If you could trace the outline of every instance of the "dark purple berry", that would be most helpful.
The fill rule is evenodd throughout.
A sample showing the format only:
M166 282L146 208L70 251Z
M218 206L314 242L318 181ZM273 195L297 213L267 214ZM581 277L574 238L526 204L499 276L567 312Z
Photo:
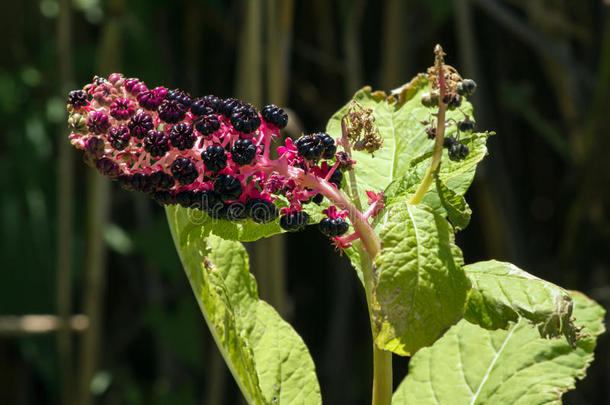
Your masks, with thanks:
M162 171L156 171L151 174L150 177L151 184L154 189L167 190L174 186L175 180L168 174Z
M191 112L194 117L198 117L206 115L213 114L214 112L212 109L207 106L205 102L201 99L198 99L193 101L190 107Z
M231 149L231 157L233 161L237 164L241 166L245 165L250 164L256 155L257 148L250 139L241 139L236 141Z
M184 119L186 115L186 107L178 101L174 100L165 100L158 108L159 118L165 122L172 124L174 124Z
M318 225L319 230L326 236L331 237L339 236L347 232L349 228L348 223L344 219L340 218L333 218L335 219L327 218L323 218Z
M68 104L70 104L75 108L77 109L88 105L89 104L87 94L82 90L74 90L69 93L68 98Z
M143 141L144 148L151 156L156 157L162 157L170 150L169 139L162 131L150 130L147 134Z
M224 202L220 198L218 194L213 190L204 190L196 192L195 197L194 206L199 209L204 211L214 218L218 218L220 217L218 213L224 206Z
M153 129L154 126L152 118L148 113L140 112L131 118L128 124L131 136L141 140L147 134L149 130Z
M218 119L215 115L205 115L197 120L195 123L195 127L198 132L203 136L207 136L217 131L220 127L220 123Z
M108 115L100 111L92 111L89 115L87 122L87 124L89 131L95 134L105 134L110 127L110 123Z
M229 98L221 101L218 108L218 112L220 113L227 118L231 118L234 109L244 104L243 103L243 102L235 98Z
M322 194L319 193L312 197L312 202L313 202L318 205L320 205L322 203L323 199L324 198Z
M120 174L116 179L120 186L124 189L128 191L134 191L133 187L131 182L132 176L127 174Z
M296 141L296 145L297 149L299 155L308 160L314 161L319 159L323 153L325 148L324 144L322 142L322 138L317 134L310 135L306 135L300 138Z
M218 176L214 182L214 191L217 193L221 200L226 201L236 200L242 195L243 189L241 182L233 176L228 174L222 174Z
M468 156L469 152L469 148L465 145L458 141L456 141L450 146L448 151L449 159L453 161L459 161L464 159Z
M329 182L337 186L338 189L342 188L341 187L341 183L343 178L343 174L341 171L337 170L335 170L329 179Z
M172 175L180 184L184 185L193 183L197 179L199 175L196 165L188 158L176 158L174 162L172 163L171 168Z
M286 112L278 106L271 104L272 105L267 105L262 109L261 114L264 121L273 125L279 129L285 128L288 122L288 116Z
M171 127L169 134L169 137L172 145L180 150L184 150L191 149L194 145L196 138L193 133L193 129L191 125L185 122L181 122Z
M457 83L457 85L456 90L458 94L465 97L469 97L475 92L476 88L476 82L470 79L465 79Z
M120 172L118 164L111 159L104 157L97 161L96 166L99 172L103 175L112 178L114 178L118 176Z
M203 153L202 151L201 157L206 169L213 172L217 172L225 168L227 164L227 156L222 146L218 145L209 145Z
M168 89L162 87L158 87L151 90L146 90L139 93L136 97L139 104L142 108L150 110L156 110L163 102Z
M192 103L191 107L191 111L194 116L201 116L220 112L219 111L221 102L220 98L213 95L208 95L196 100Z
M188 109L191 106L192 100L189 94L179 89L173 89L175 90L170 90L166 92L165 99L167 100L176 101L184 106Z
M119 125L119 126L111 128L108 133L107 138L112 147L116 150L120 151L126 148L129 144L131 136L129 130L127 126L123 124Z
M459 131L465 132L469 132L473 130L475 126L475 121L471 120L468 116L463 120L458 122L457 124Z
M329 135L325 133L318 133L317 135L321 137L322 142L324 146L323 158L327 159L331 159L333 158L335 154L337 149L334 139Z
M154 190L152 186L150 177L142 173L136 173L131 176L131 185L134 190L140 192L149 192Z
M244 133L250 133L256 130L260 126L261 122L260 116L256 110L251 104L245 104L240 106L233 109L231 116L231 125L238 131Z
M102 138L96 137L91 137L86 141L85 151L89 154L90 158L92 158L96 160L100 158L104 155L104 148L105 144Z
M174 193L169 191L157 191L153 193L152 192L152 197L155 201L161 205L169 205L176 204L176 201Z
M448 93L443 99L443 101L446 105L447 103L447 107L449 110L453 110L460 107L462 101L462 97L457 94L452 93Z
M273 202L264 199L257 198L251 199L246 202L246 210L248 215L254 222L259 223L268 223L273 221L277 218L278 214L278 209Z
M134 108L134 104L129 98L116 98L110 105L110 113L113 118L120 121L127 120L136 113L136 109Z
M445 137L443 143L443 147L448 148L448 149L457 142L455 138L451 136L447 136L449 137Z
M177 193L176 192L175 198L176 202L181 206L185 208L191 208L193 204L194 200L195 194L193 191L185 190Z
M293 232L298 231L304 228L308 224L309 220L309 214L303 211L292 211L285 214L280 217L280 227L287 231Z
M125 82L124 86L128 93L135 95L147 90L146 85L138 79L134 78L130 78L125 80Z

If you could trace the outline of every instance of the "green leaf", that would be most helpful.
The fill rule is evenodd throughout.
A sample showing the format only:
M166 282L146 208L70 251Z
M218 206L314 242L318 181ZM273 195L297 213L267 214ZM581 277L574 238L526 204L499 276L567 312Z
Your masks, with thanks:
M513 264L492 260L473 264L463 267L472 283L473 288L467 302L464 319L488 329L508 328L510 322L516 322L520 316L537 326L542 337L553 337L564 335L571 344L576 340L577 330L571 319L573 306L573 302L568 292L560 287L549 282L538 278L520 269Z
M596 337L603 332L604 309L581 293L571 292L575 305L574 312L576 323L583 326L583 338L577 341L574 348L564 339L543 339L529 321L522 319L510 326L508 330L486 330L463 320L453 327L431 347L423 349L414 355L409 364L409 373L393 396L392 405L422 404L449 405L504 404L526 405L561 404L561 396L568 390L574 388L575 380L584 378L586 369L593 359Z
M457 194L453 190L449 189L441 179L437 177L436 180L436 190L442 206L446 212L449 220L458 231L464 229L468 226L472 212L465 199L462 195Z
M273 308L258 298L256 282L249 272L248 256L241 243L222 239L210 233L211 230L191 222L190 210L175 206L165 208L175 244L194 293L211 333L238 385L249 404L321 404L320 391L313 362L307 348L302 340L289 324L285 322Z
M414 206L404 203L395 205L385 214L380 235L382 250L375 260L378 274L378 281L375 297L379 307L374 313L375 321L380 327L375 341L379 348L401 355L409 355L423 347L431 344L462 317L470 284L461 267L463 263L461 252L454 243L454 237L449 223L430 208L423 205Z

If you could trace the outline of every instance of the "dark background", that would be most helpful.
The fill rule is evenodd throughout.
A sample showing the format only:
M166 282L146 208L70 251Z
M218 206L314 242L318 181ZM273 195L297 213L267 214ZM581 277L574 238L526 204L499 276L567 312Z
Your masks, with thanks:
M325 1L115 0L3 1L0 9L0 231L2 267L0 271L0 404L241 404L240 394L215 349L177 258L161 208L144 197L118 189L85 166L67 142L65 94L91 80L94 75L118 71L156 85L185 88L193 95L239 96L259 106L274 101L292 111L289 135L322 130L329 116L365 83L384 90L394 89L431 64L433 45L442 42L451 63L480 85L474 101L479 128L498 132L489 142L490 157L485 160L467 197L474 212L471 226L457 236L467 262L491 258L509 260L532 273L571 289L582 290L607 308L610 304L610 181L608 116L610 112L610 2L598 0ZM325 404L368 404L371 376L370 337L363 292L355 275L318 232L310 230L249 245L262 296L272 302L304 338L315 360ZM570 404L610 403L610 338L602 335L588 377L565 397ZM55 315L86 314L73 322L76 332L59 327ZM406 374L406 359L395 359L395 384ZM44 318L13 318L9 315L47 314Z

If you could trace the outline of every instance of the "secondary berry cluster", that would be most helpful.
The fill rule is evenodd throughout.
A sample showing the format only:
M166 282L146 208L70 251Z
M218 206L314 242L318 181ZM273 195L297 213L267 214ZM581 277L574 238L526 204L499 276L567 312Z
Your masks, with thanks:
M462 79L456 71L450 66L446 65L445 80L446 80L447 92L443 98L442 102L446 104L449 110L459 109L463 98L472 96L476 89L476 83L470 79ZM449 160L458 161L465 159L469 153L469 147L459 140L462 132L472 132L476 124L468 115L464 113L464 119L453 123L457 129L457 136L445 136L443 145L448 151ZM421 104L428 108L438 107L440 101L439 90L422 94ZM421 122L425 125L431 124L425 130L429 139L434 139L436 135L436 122L433 120L426 120ZM432 86L434 87L435 80L431 80ZM432 72L436 78L437 72Z
M311 201L321 203L325 187L339 188L343 177L341 170L351 167L349 157L343 152L337 152L337 142L327 134L319 133L303 136L294 143L290 137L277 150L278 158L270 158L271 142L288 123L288 116L284 110L274 105L266 105L260 112L252 105L234 98L223 99L215 96L194 97L182 90L159 87L150 88L139 79L127 78L115 73L106 78L97 77L82 89L70 92L68 96L70 139L74 146L84 151L84 161L119 183L125 189L146 193L162 205L177 204L207 212L213 218L232 221L250 220L256 223L268 223L279 219L280 226L287 231L300 231L310 222L310 216L301 208ZM349 227L344 214L331 206L318 228L327 236L336 237L347 232Z

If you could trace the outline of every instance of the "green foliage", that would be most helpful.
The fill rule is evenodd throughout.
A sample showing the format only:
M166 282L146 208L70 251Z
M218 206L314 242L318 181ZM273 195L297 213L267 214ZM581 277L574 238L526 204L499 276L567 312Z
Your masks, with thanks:
M454 243L453 233L447 221L427 206L415 206L404 203L392 207L382 219L383 225L380 236L383 247L375 262L379 278L375 294L379 307L376 320L380 325L380 330L375 342L379 348L403 355L410 355L422 347L432 344L447 328L457 322L462 316L470 284L461 267L463 263L461 252Z
M313 362L308 350L300 337L267 303L259 299L255 280L249 272L248 257L241 243L223 239L211 234L209 229L191 223L190 210L178 207L171 207L166 210L175 244L190 282L207 324L227 364L249 404L289 403L310 404L321 404L320 393Z
M493 260L473 264L463 267L472 282L473 288L467 302L465 319L487 329L509 328L509 322L517 322L520 316L538 327L542 337L556 337L564 334L569 343L573 344L579 332L572 321L573 302L567 291L551 283L536 277L520 269L512 264Z
M392 405L421 404L450 404L454 405L473 404L560 404L562 394L575 386L575 378L582 379L589 364L592 360L596 337L604 331L602 320L605 312L600 306L580 293L571 292L575 303L574 314L580 325L584 326L582 339L572 348L565 339L541 339L536 328L525 319L510 324L508 330L486 330L463 320L453 327L432 346L421 350L411 359L408 375L398 388L392 399Z

